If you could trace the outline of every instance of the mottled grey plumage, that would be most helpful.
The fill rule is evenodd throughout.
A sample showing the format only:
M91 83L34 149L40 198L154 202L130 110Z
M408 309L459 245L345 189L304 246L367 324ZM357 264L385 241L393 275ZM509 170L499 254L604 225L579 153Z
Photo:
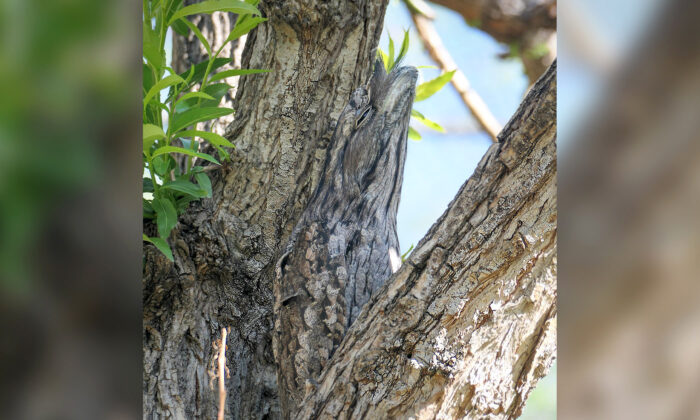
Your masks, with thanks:
M315 380L372 293L378 289L398 266L398 240L396 232L396 216L399 200L406 149L407 130L414 96L417 71L411 67L396 68L387 76L381 62L377 62L370 84L355 91L340 116L330 144L325 166L317 188L293 233L286 254L279 260L274 288L275 300L275 326L273 345L278 365L279 389L282 411L292 416L305 393L313 390Z

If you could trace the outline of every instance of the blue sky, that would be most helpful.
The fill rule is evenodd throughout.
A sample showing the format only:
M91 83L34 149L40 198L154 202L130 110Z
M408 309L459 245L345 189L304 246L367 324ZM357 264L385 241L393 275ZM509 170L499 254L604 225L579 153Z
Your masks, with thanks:
M479 130L473 118L451 85L447 86L427 100L416 103L415 108L426 116L446 128L447 134L437 133L413 121L412 125L424 136L421 141L409 140L402 193L398 216L398 232L402 253L420 240L445 209L460 187L473 172L476 166L492 142L489 136ZM446 47L473 87L481 96L500 123L504 125L517 108L527 87L527 79L523 72L521 63L516 60L503 60L496 57L506 49L481 31L467 26L461 16L446 9L435 6L437 14L435 25ZM424 50L413 27L409 14L401 2L392 1L388 7L380 47L386 51L388 44L387 32L396 41L401 42L404 29L409 29L411 42L404 64L415 66L435 65ZM422 80L430 80L441 72L435 69L420 69Z

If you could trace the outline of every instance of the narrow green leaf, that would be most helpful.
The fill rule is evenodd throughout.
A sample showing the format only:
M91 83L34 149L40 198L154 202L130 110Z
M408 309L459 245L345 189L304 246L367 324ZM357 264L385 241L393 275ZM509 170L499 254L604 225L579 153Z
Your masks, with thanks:
M201 82L203 78L210 60L206 60L200 63L199 63L194 66L194 73L191 78L188 82L188 86L192 86L190 85ZM231 58L216 58L212 64L211 72L217 69L226 64L231 63ZM180 74L181 78L186 78L190 70L189 70Z
M214 146L219 154L220 159L222 160L226 160L226 161L230 160L230 156L222 147L215 145Z
M197 91L193 92L190 92L184 95L176 100L176 104L182 101L185 101L192 98L201 98L210 100L214 100L214 97L203 92Z
M438 67L433 65L424 65L422 66L418 66L415 68L420 69L438 69Z
M231 88L231 86L225 83L213 83L208 85L201 91L211 97L210 99L202 101L202 100L191 98L187 99L176 104L176 114L181 114L193 108L217 108L221 101L221 99Z
M143 150L148 156L150 148L156 140L161 139L166 137L166 135L162 129L162 128L152 124L143 124Z
M174 205L169 199L163 198L157 198L152 201L152 205L157 215L157 224L160 238L167 239L171 231L177 223L177 214Z
M178 34L182 36L186 37L189 33L190 28L187 26L183 19L179 19L179 20L174 21L171 26L172 29Z
M394 44L393 40L390 35L389 37L389 41L388 56L389 62L388 67L388 71L392 69L394 65L395 61L394 60L394 55L395 51L394 50Z
M243 35L249 32L261 23L267 21L267 18L258 17L254 17L249 15L244 15L240 17L235 26L227 38L225 42L226 43L230 42L239 38Z
M400 50L398 56L395 61L400 63L407 53L409 45L409 31L405 29L404 36Z
M143 29L143 57L158 71L162 68L165 62L165 52L160 49L160 38L148 23L144 22Z
M411 114L411 116L425 118L420 112L414 109L412 109Z
M143 103L145 107L153 97L157 94L162 90L170 86L179 84L185 82L183 78L175 74L173 74L166 77L155 84L149 91L145 97Z
M190 109L181 113L175 114L171 122L171 133L175 133L182 129L199 122L206 121L233 113L233 109L229 108L209 107L205 107L203 108L196 108Z
M143 63L143 93L146 94L150 88L154 85L155 81L155 77L153 67L149 64Z
M209 177L206 173L200 172L195 174L195 177L199 186L206 192L206 197L212 197L212 188L211 181Z
M251 69L234 69L230 70L223 71L212 76L208 81L212 82L216 81L230 77L251 74L267 73L271 70Z
M390 69L389 66L389 58L386 53L385 53L380 49L378 49L378 53L380 56L384 65L384 67L387 72L388 73Z
M437 123L433 121L428 119L421 115L414 115L412 112L412 117L416 119L419 122L430 128L439 132L443 133L445 132L444 128Z
M143 234L143 240L153 244L159 250L171 261L174 261L173 255L171 250L169 246L166 241L160 238L155 237L151 238Z
M195 157L198 157L216 164L220 164L215 158L209 155L204 153L196 152L192 150L174 146L165 146L157 149L153 154L154 158L161 155L168 153L179 153Z
M161 188L171 189L169 190L180 192L197 198L201 198L207 196L207 191L191 182L184 180L172 180L174 181L169 181L163 184Z
M411 245L407 251L403 254L401 255L401 259L402 263L405 262L406 257L410 254L411 251L413 250L414 246L412 243Z
M183 0L175 0L168 2L169 4L165 12L165 14L166 20L170 20L174 13L178 10L179 10Z
M210 0L184 7L173 14L168 22L168 26L175 20L186 16L203 13L212 13L216 11L225 11L240 14L248 14L261 15L257 8L243 1L237 0Z
M408 132L408 138L416 141L420 141L422 138L422 137L413 127L409 127Z
M208 132L193 130L178 132L178 136L185 137L196 136L202 138L206 140L213 145L229 147L235 147L231 142L222 136L212 132Z
M176 21L177 22L183 22L189 29L193 31L195 35L200 41L204 46L210 57L212 54L211 47L207 39L203 35L197 26L185 18L183 18Z
M438 91L448 83L451 79L456 71L457 70L452 70L454 71L447 72L427 82L418 85L416 89L415 102L424 100L428 98Z

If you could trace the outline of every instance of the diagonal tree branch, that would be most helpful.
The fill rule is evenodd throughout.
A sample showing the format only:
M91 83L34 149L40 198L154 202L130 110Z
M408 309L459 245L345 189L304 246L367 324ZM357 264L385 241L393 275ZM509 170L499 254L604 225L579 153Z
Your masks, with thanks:
M440 67L444 71L449 71L456 70L450 82L459 94L463 102L471 112L481 127L487 132L494 142L497 142L498 134L502 128L478 93L471 87L468 80L458 67L443 44L437 32L428 17L422 15L409 7L410 14L423 43L432 58Z
M513 418L519 415L527 395L539 378L545 375L555 355L556 333L556 61L530 91L519 109L501 133L499 144L494 144L443 215L421 242L405 264L370 301L352 326L322 374L316 391L304 400L299 418L424 418L464 416L468 418Z

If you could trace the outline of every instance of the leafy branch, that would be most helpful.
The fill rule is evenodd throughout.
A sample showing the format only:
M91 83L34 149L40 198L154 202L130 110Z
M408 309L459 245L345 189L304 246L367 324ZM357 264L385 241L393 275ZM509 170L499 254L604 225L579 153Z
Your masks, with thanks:
M182 8L182 0L143 0L143 218L157 221L158 237L143 236L144 241L150 242L172 261L173 256L167 240L178 219L192 201L212 196L211 181L203 166L196 164L201 161L207 161L217 165L231 158L225 148L235 148L230 141L216 133L196 130L196 124L232 114L234 109L219 106L222 98L232 87L220 81L229 77L268 72L260 69L238 69L214 72L231 60L219 57L224 46L246 34L267 19L262 17L257 7L258 0L209 0ZM185 72L178 74L165 63L165 39L168 28L184 36L192 31L209 54L209 59L192 66ZM196 26L188 20L188 16L205 13L210 14L217 11L238 13L236 24L221 47L215 51ZM200 151L200 144L205 141L218 152L218 158ZM179 155L186 157L184 171L174 158ZM168 88L167 95L161 94Z

